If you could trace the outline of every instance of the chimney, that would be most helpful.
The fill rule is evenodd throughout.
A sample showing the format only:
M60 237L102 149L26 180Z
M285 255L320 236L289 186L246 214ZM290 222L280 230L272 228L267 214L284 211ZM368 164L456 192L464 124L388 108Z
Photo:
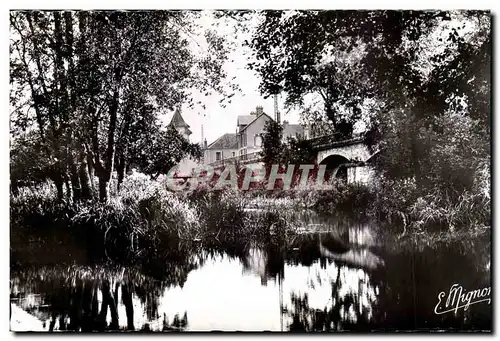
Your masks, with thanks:
M261 106L257 106L256 109L256 114L257 116L262 114L263 112L263 107Z
M204 144L204 148L207 149L207 141L205 137Z

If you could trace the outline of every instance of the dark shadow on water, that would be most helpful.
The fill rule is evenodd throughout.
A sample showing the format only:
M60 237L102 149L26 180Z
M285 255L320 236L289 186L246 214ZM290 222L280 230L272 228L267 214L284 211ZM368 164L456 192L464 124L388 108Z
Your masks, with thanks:
M210 329L297 331L378 331L473 330L492 330L492 306L484 302L451 313L436 315L434 311L440 291L448 291L456 282L468 291L490 286L490 245L487 237L472 241L443 242L417 246L393 241L391 247L374 236L373 229L368 224L332 225L315 233L300 234L285 243L250 243L227 245L223 248L208 244L174 245L170 250L136 266L88 265L60 266L35 264L11 268L11 304L37 318L40 330L91 331L116 331L120 330L157 331L206 330ZM17 316L17 309L11 320L27 321L27 317Z

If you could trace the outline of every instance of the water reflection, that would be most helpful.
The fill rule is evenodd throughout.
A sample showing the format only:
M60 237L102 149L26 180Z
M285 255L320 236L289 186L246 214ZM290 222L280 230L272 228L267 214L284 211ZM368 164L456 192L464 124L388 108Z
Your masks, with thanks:
M130 268L88 267L36 267L11 273L12 330L83 331L123 330L170 331L192 330L197 331L219 330L274 331L400 330L441 329L491 329L491 305L480 303L456 314L437 315L433 313L438 293L457 283L471 290L490 285L488 240L483 243L445 243L433 245L401 245L395 248L390 248L377 241L367 224L341 228L324 228L316 233L298 235L287 247L273 244L263 245L247 245L244 249L224 252L211 249L198 249L190 255L181 259L170 259L163 264L156 264L156 270L150 273Z

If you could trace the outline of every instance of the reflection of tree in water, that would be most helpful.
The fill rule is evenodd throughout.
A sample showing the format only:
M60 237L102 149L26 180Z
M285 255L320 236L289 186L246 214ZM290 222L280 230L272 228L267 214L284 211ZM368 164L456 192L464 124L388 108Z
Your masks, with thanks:
M292 308L284 311L291 319L290 330L309 331L332 330L354 330L363 331L381 328L385 330L423 330L434 329L477 330L491 330L492 322L492 306L485 303L470 306L468 310L459 309L457 314L451 313L436 315L434 311L438 294L442 291L448 293L451 286L456 282L468 291L491 286L489 270L490 256L490 245L487 236L484 241L468 240L459 243L441 242L428 245L422 243L417 246L401 244L390 252L379 250L385 261L385 267L370 272L370 282L376 284L376 292L367 282L358 288L363 290L344 293L342 289L342 283L350 282L341 276L332 282L332 308L314 309L310 307L308 295L292 295ZM341 267L338 271L349 271L348 267Z
M271 243L268 243L260 247L254 246L248 250L244 257L240 257L241 262L245 271L252 273L261 277L261 281L262 285L266 285L269 279L274 279L280 275L282 279L284 275L284 251L282 247Z
M374 315L377 325L384 326L384 329L412 330L423 329L444 329L469 330L474 329L491 330L492 322L492 306L485 303L471 305L467 311L459 309L457 314L451 313L436 315L433 310L438 302L438 294L443 291L448 294L450 287L456 282L468 291L491 286L489 270L486 265L490 258L490 242L488 236L481 240L467 240L451 243L445 241L431 244L421 243L417 246L401 244L398 248L390 252L385 252L386 266L383 270L375 272L371 278L380 283L380 293Z
M322 309L316 309L311 307L309 303L309 296L307 293L300 296L292 292L291 298L292 308L283 308L283 313L289 317L291 322L288 326L289 331L326 331L349 330L364 330L369 329L372 312L372 306L376 300L375 293L376 289L372 285L368 275L364 271L350 268L346 266L341 266L337 268L336 278L332 278L331 284L332 288L331 306L326 306ZM314 285L311 280L309 288L314 290Z
M291 294L291 304L283 310L288 329L298 331L344 330L365 331L379 328L405 330L441 328L470 329L491 329L492 306L482 303L472 306L466 312L462 309L456 314L434 315L438 292L448 291L452 284L457 283L469 290L490 286L489 266L490 260L490 241L465 240L459 243L447 243L408 245L402 242L393 247L387 245L374 252L384 258L385 266L371 271L358 269L348 262L331 261L320 254L317 235L301 236L286 246L269 243L257 245L234 245L221 250L216 248L204 249L181 249L163 258L157 256L141 266L141 273L133 268L122 269L73 267L65 268L40 268L12 273L11 286L14 293L40 294L39 300L27 307L19 300L22 308L48 322L48 329L94 331L124 329L159 330L184 330L188 325L187 313L175 316L169 321L165 315L159 316L159 301L169 286L183 286L190 271L199 267L209 260L217 261L222 257L239 258L246 270L258 274L266 285L268 278L277 278L280 286L285 276L285 266L299 265L318 269L316 275L308 280L308 289L304 292ZM320 274L326 276L331 289L331 300L322 306L316 306L312 295L325 279L320 279ZM330 241L323 238L321 243L330 250L338 249L337 241L352 241L341 234ZM133 300L141 302L146 322L134 320L134 309ZM330 279L327 270L332 268L334 272Z
M123 328L126 320L126 325L125 329L134 330L138 327L144 330L158 329L169 330L186 329L188 321L186 312L182 318L176 315L170 324L165 315L162 321L153 321L159 319L158 312L159 301L168 286L183 284L189 271L197 265L187 263L170 272L163 281L158 280L148 277L133 269L94 269L79 267L72 267L64 269L50 268L41 268L34 270L28 270L13 274L11 282L12 292L18 292L17 297L22 308L49 323L48 327L49 331L56 330L81 331L85 332L92 331L117 330ZM144 307L148 323L139 327L134 319L134 309L133 300L136 296ZM40 295L40 299L34 304L23 306L22 298L31 294ZM125 316L119 316L118 309L120 302L125 306ZM109 322L108 313L111 318Z

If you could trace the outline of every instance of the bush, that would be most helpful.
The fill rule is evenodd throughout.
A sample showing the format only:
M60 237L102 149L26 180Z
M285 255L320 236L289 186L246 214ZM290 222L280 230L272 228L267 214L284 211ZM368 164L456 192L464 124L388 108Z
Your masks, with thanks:
M418 190L414 180L395 180L381 179L374 184L375 199L372 204L370 209L379 220L386 221L391 225L403 225L419 231L426 230L441 230L472 229L491 225L490 204L490 183L489 166L487 162L482 162L474 174L474 183L471 189L458 191L454 188L442 188L437 186L431 189L420 188Z
M370 212L368 209L373 201L374 199L374 193L370 188L362 184L347 184L342 182L334 183L333 189L317 191L313 194L309 194L307 198L310 200L315 201L314 206L315 209L322 212L341 213L354 214L360 216L368 216Z
M23 190L20 194L11 198L11 230L15 234L27 229L35 231L50 230L45 236L54 235L54 230L66 231L82 246L88 250L89 257L133 260L149 249L157 250L179 240L191 240L200 237L200 217L194 206L182 200L175 194L166 190L165 186L158 182L154 182L144 178L130 177L125 180L119 195L114 197L106 204L93 200L70 203L58 201L55 195L44 190L36 191Z

